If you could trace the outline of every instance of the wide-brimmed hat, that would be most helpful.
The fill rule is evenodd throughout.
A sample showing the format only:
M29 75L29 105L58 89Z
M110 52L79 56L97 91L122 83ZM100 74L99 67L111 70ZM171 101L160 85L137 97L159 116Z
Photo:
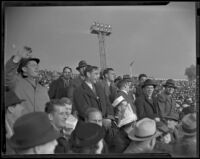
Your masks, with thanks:
M115 107L123 101L125 100L123 96L120 96L118 97L113 101L112 106Z
M19 65L17 71L19 73L20 73L22 72L22 68L26 66L29 61L36 61L37 65L40 61L40 59L38 58L34 58L30 57L32 58L22 58L19 63Z
M85 60L81 60L76 68L76 70L78 70L83 67L86 67L87 65L86 61Z
M14 129L14 135L8 140L10 145L13 149L26 149L31 148L36 146L41 145L56 139L59 137L59 133L53 126L50 122L50 121L47 114L44 112L34 112L22 116L15 121L13 131Z
M196 120L196 113L191 113L186 115L182 118L182 122L179 128L179 132L183 134L183 135L192 136L196 134L196 129L197 125Z
M123 80L127 80L128 82L132 82L132 77L131 79L130 75L126 74L128 75L123 75Z
M71 139L70 140L72 145L76 147L85 147L96 144L105 136L105 132L104 128L94 123L87 123L79 121L76 126L76 127L72 133L71 135Z
M172 113L168 115L164 115L162 118L165 120L170 120L179 121L179 114L177 113Z
M154 120L148 118L144 118L140 120L136 123L136 124L134 128L129 132L128 136L131 140L136 141L143 141L151 139L159 136L160 134L156 129L156 124Z
M10 106L15 106L15 105L20 103L26 100L22 99L19 99L17 95L15 94L16 93L10 90L9 91L5 93L5 106L6 108Z
M168 79L164 85L162 86L167 87L172 87L176 89L177 88L178 88L176 85L175 81L172 79Z
M151 85L155 87L156 87L156 85L155 81L151 79L147 79L147 81L146 79L142 86L143 89L145 87Z

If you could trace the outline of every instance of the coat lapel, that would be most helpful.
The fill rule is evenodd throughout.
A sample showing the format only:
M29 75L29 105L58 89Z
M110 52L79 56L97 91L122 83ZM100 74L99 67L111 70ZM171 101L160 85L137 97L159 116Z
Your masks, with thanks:
M95 98L97 101L97 97L88 85L84 82L83 81L82 86L85 92L86 94L87 92L88 96ZM96 88L96 90L97 90L97 89Z

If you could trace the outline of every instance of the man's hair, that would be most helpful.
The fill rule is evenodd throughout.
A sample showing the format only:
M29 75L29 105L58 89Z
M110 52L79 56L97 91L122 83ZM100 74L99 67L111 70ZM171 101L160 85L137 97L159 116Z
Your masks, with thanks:
M106 77L104 76L110 72L108 71L114 71L114 69L112 68L106 68L103 72L103 77Z
M92 107L87 109L85 115L86 113L85 119L89 119L89 115L95 112L97 112L101 114L102 116L102 113L99 109Z
M68 67L70 66L65 66L63 69L63 73L66 68L70 70L72 73L72 68Z
M126 79L121 79L123 80L120 80L117 84L118 89L120 89L125 86L128 82Z
M55 111L54 107L57 106L62 106L60 107L65 106L65 104L62 100L58 99L54 99L50 100L50 101L46 103L45 108L45 112L49 114L54 112Z
M90 74L93 70L97 70L99 68L96 66L87 65L86 69L84 71L84 76L87 77L87 73L89 72Z
M147 79L147 75L145 74L140 74L138 78L139 80L143 77L146 77Z
M72 101L68 98L67 97L63 97L60 99L62 103L63 102L65 104L72 105Z

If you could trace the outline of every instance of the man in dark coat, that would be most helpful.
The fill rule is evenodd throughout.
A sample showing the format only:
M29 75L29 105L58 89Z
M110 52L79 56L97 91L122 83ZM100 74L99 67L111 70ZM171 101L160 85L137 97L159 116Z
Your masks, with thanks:
M63 97L68 97L68 93L71 80L72 73L72 69L69 67L67 66L63 68L63 73L57 80L53 81L50 85L49 91L48 92L50 99L61 99Z
M158 112L155 102L156 101L152 96L153 92L156 85L154 81L150 79L147 79L144 83L142 87L143 89L144 95L137 98L136 97L135 106L136 104L138 118L139 120L145 117L147 117L153 119L157 118L158 117L158 113L157 110Z
M162 93L157 96L157 101L159 114L163 119L166 116L172 116L176 118L178 121L179 119L179 115L176 109L176 101L172 98L172 94L173 94L175 89L177 88L175 84L175 81L171 79L168 79L166 82L165 86L164 84L165 89Z
M102 112L103 120L103 125L106 127L110 127L111 125L111 119L114 119L113 113L114 114L112 106L109 101L109 100L106 96L101 85L95 83L98 81L99 77L99 72L98 67L88 65L85 70L84 75L85 73L85 81L76 89L75 90L73 96L75 109L78 111L78 115L80 120L84 120L86 116L86 112L88 108L94 107L98 109Z
M138 78L139 79L139 83L137 87L136 88L136 98L142 95L143 95L143 93L142 86L146 79L147 79L147 75L145 74L140 74Z
M113 102L116 96L117 90L117 88L114 83L115 75L114 69L112 68L106 68L103 72L103 80L102 80L99 82L102 86L104 90L104 92L109 99L111 104Z

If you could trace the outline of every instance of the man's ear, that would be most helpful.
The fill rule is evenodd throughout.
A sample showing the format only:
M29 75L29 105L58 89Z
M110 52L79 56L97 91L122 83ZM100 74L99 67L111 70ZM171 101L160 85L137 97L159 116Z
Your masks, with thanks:
M8 110L11 114L12 113L15 111L15 107L11 106L9 108L8 106Z
M25 72L27 72L27 68L26 67L22 67L22 71Z

